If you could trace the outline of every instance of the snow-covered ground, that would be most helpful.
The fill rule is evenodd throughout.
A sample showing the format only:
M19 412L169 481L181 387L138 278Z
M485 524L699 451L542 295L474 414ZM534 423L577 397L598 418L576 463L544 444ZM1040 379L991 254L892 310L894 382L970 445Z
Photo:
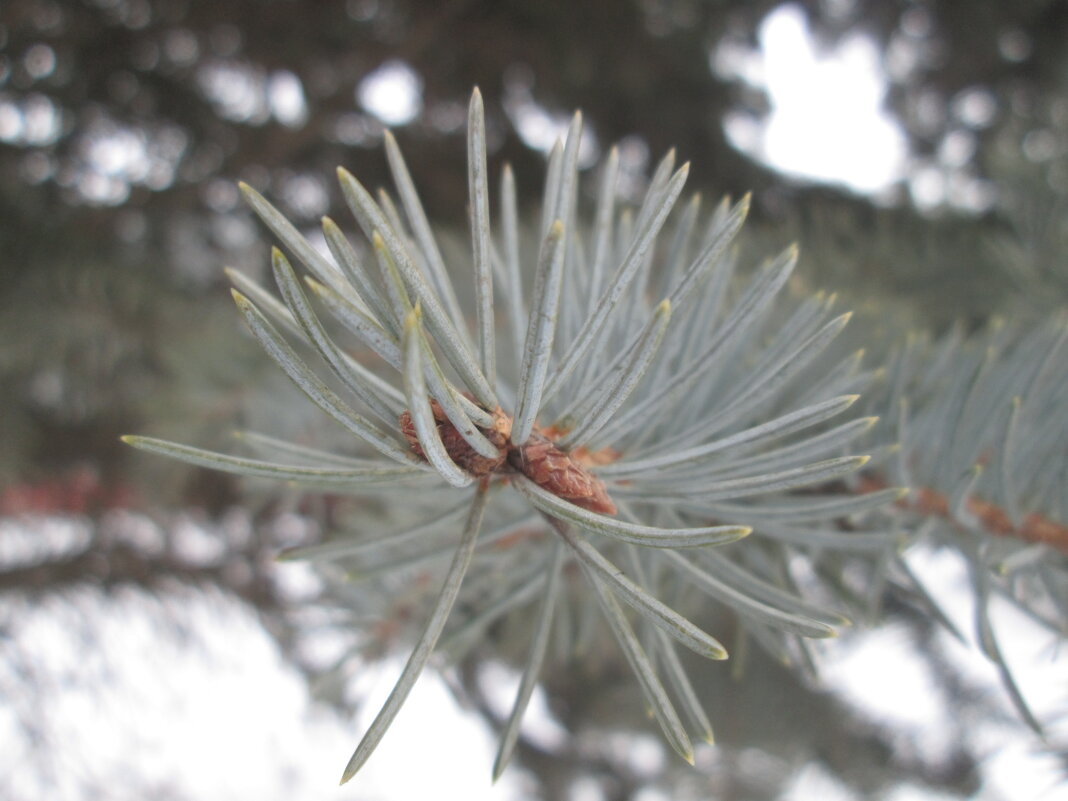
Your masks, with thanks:
M378 750L354 782L338 789L340 770L401 669L399 656L359 670L353 689L364 700L358 720L346 721L312 701L304 679L282 658L277 645L246 606L219 594L184 590L153 596L132 588L104 595L91 589L30 600L0 595L0 792L7 801L170 798L244 801L248 799L402 799L439 797L444 786L452 797L501 801L526 797L524 775L513 768L494 786L490 781L495 739L481 719L457 705L439 674L425 674ZM891 625L851 636L829 649L823 681L873 718L901 732L901 747L949 753L955 710L904 629ZM936 643L945 659L974 687L1005 704L1005 718L974 720L967 728L968 750L982 756L980 800L1055 801L1068 796L1058 765L1014 718L994 669L977 652L947 635ZM1051 728L1054 743L1067 735L1065 657L1050 649L1050 635L1007 609L996 609L998 632L1031 704ZM84 539L76 520L42 519L0 523L0 562L10 564ZM918 549L909 554L910 566L929 583L945 610L967 630L971 601L963 566L952 554ZM861 800L815 764L798 770L785 799ZM545 744L558 744L559 737L536 697L530 726ZM498 687L504 705L517 677L490 665L482 680ZM901 786L889 801L940 801L944 798L920 788ZM595 801L596 785L578 790Z

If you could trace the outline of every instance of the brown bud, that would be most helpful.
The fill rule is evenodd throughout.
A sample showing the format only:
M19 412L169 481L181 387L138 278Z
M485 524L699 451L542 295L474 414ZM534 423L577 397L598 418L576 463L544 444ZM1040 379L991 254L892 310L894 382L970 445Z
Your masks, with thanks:
M535 431L521 447L511 449L508 462L517 470L540 486L553 494L587 510L603 514L614 515L618 511L608 495L604 483L589 472L570 455L557 448L547 436Z
M479 429L498 450L498 456L494 458L487 458L476 452L463 438L459 432L447 417L437 400L431 400L431 407L440 437L446 451L455 464L476 477L483 477L499 469L506 461L510 428L507 417L499 410L494 412L495 423L493 427L488 429ZM406 410L400 416L399 420L401 431L414 453L425 459L425 454L420 445L410 412Z

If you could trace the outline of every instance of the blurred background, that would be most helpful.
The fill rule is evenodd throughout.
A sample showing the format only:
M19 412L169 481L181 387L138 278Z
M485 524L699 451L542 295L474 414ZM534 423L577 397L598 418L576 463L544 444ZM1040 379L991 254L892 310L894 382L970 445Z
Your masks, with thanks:
M428 677L364 775L340 791L333 784L366 719L399 667L388 630L398 603L363 585L350 620L339 621L316 574L272 559L281 547L314 540L330 518L330 499L309 499L140 456L117 441L122 433L146 433L221 449L233 427L300 433L319 419L244 335L226 289L223 264L263 275L269 240L240 202L235 182L248 181L305 228L343 207L332 176L342 164L370 187L388 183L381 132L395 131L431 217L444 231L464 229L466 101L475 84L486 98L491 166L514 165L523 206L538 206L545 155L577 107L586 115L584 169L619 144L625 194L639 198L651 166L671 146L692 165L689 184L709 198L754 192L744 247L764 256L798 240L806 284L845 293L850 303L938 333L954 323L974 329L998 315L1039 319L1068 302L1068 4L1060 0L805 0L600 0L579 3L554 0L233 0L3 0L0 6L0 787L2 799L404 798L431 792L500 799L840 799L1063 798L1065 762L1016 723L991 672L976 654L947 645L929 620L888 599L885 625L835 645L823 684L810 683L754 656L739 680L719 670L704 688L721 746L700 752L697 771L674 763L645 721L625 666L609 662L554 678L521 743L517 764L491 788L492 732L505 713L498 699L518 678L508 667L472 657L455 670ZM337 675L338 623L382 627L381 646L354 675ZM1034 670L1035 704L1064 713L1063 677L1051 678L1041 655L1021 655L1020 671ZM918 564L966 619L961 565L934 555Z

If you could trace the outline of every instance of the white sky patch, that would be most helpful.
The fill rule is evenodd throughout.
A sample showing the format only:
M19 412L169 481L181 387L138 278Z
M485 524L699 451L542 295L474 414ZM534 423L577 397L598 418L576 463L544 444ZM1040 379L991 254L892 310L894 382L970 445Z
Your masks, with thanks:
M56 143L63 131L63 112L53 101L43 94L33 93L23 98L15 98L0 92L0 142L22 146L42 146Z
M76 191L81 201L97 205L120 205L127 200L134 186L142 186L156 192L165 189L173 183L177 169L187 150L188 136L176 126L160 126L154 129L130 127L118 121L104 117L95 121L79 135L76 144L76 159L74 165L59 176L59 183Z
M876 194L887 191L903 178L907 144L900 128L883 106L888 83L874 41L862 34L847 35L832 51L820 53L809 33L803 12L797 5L787 4L775 8L762 22L759 32L763 62L763 69L746 68L741 74L767 91L772 111L762 123L742 114L730 115L725 122L728 137L741 149L784 172L815 181L843 184L859 193Z
M197 82L202 93L212 104L219 115L226 119L241 123L259 125L267 121L270 113L265 85L265 78L261 70L241 61L231 60L211 59L200 64L197 69Z
M288 210L302 219L319 219L328 212L330 199L327 185L319 173L286 173L280 178L278 190L285 201Z
M532 81L527 78L519 77L508 81L504 101L504 108L521 140L530 148L548 154L558 141L564 141L574 114L552 111L537 103L532 92ZM597 137L585 119L578 154L578 164L580 168L590 167L596 162L600 154Z
M30 46L25 55L23 61L24 68L32 79L39 80L50 76L54 71L56 64L56 58L54 50L46 44L40 43Z
M282 70L272 73L267 82L267 96L272 115L282 124L288 127L299 127L307 120L308 110L302 84L298 76L287 70Z
M384 63L361 79L356 89L356 100L368 112L389 126L401 126L412 122L421 112L423 104L423 81L408 63L398 60L392 60Z

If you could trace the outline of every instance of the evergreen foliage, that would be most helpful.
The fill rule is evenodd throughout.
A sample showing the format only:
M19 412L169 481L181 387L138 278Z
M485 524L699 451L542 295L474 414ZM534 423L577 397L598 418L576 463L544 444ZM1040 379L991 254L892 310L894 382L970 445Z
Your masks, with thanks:
M503 772L516 743L520 722L539 677L588 644L598 609L641 688L645 702L675 752L692 762L692 733L712 742L712 726L676 649L679 644L711 660L726 659L728 649L693 620L713 607L726 627L786 664L814 668L809 639L826 637L876 607L888 580L925 599L898 554L912 542L926 538L959 549L973 564L982 647L997 662L1022 713L1037 728L1000 655L984 610L990 594L1005 596L1063 634L1068 573L1065 569L1068 418L1057 410L1068 373L1068 330L1062 321L1024 331L1007 325L970 340L957 330L934 344L912 337L887 357L885 371L867 369L837 342L851 315L834 312L834 297L790 291L797 253L793 246L752 270L732 244L747 214L748 198L703 212L700 195L679 204L688 169L670 153L661 160L637 209L617 203L618 159L613 151L601 169L590 223L578 203L580 115L549 157L540 213L520 223L513 174L504 167L492 213L481 96L474 92L468 118L470 264L447 266L398 145L388 134L385 146L398 197L373 195L345 169L338 170L341 189L364 238L354 244L329 217L322 221L329 260L261 194L243 185L246 201L308 275L301 277L280 248L271 255L279 297L232 270L235 301L256 341L311 401L352 435L352 443L327 452L250 431L240 437L248 455L232 455L140 436L125 437L131 445L201 466L327 492L378 498L382 514L284 557L338 565L348 580L369 576L383 582L431 571L441 588L393 691L345 768L344 782L369 758L437 646L455 659L491 624L517 620L527 634L522 679L501 739L494 774ZM848 567L872 577L861 594L840 579Z

